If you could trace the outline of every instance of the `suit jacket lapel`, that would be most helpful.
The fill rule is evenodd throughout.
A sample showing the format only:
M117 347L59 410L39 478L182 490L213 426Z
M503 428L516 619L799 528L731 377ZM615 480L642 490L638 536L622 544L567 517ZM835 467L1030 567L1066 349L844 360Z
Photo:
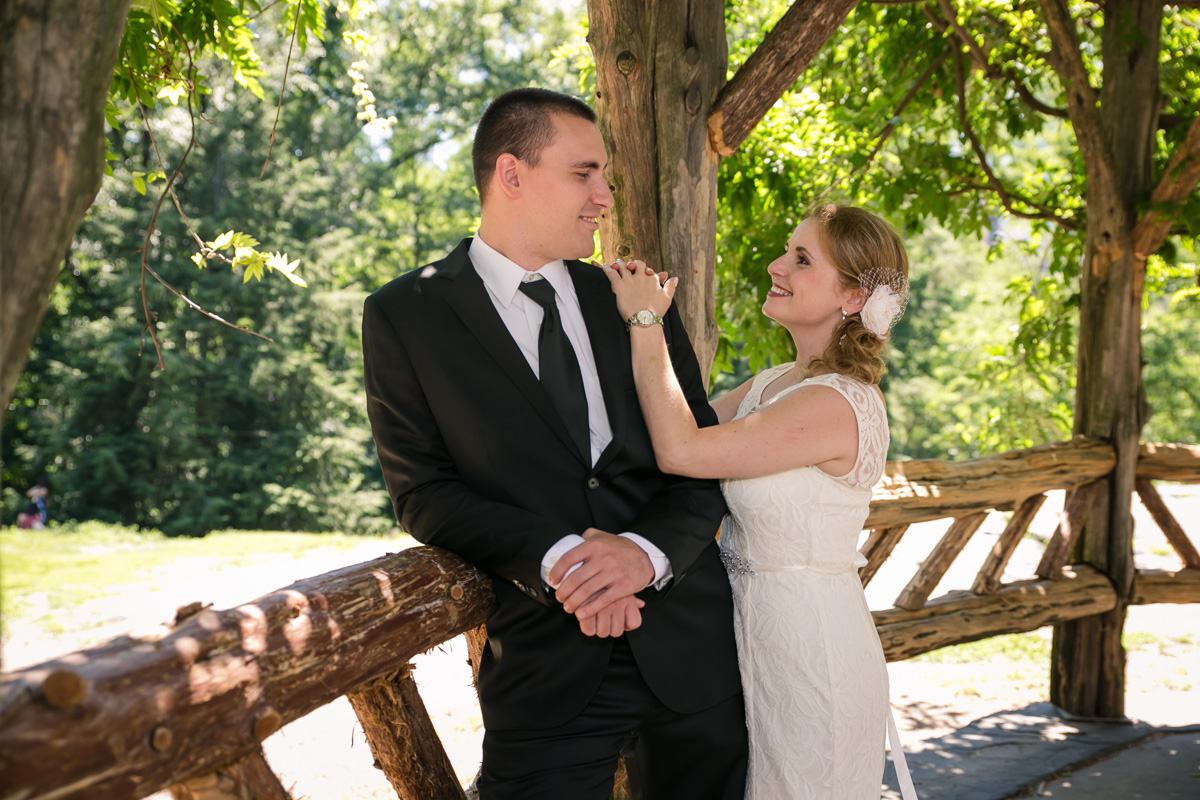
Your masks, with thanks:
M611 288L606 277L595 267L576 261L567 261L567 269L572 278L588 332L609 419L613 434L613 438L598 459L594 469L598 471L608 462L622 445L626 434L627 420L625 389L633 386L629 347L622 320L616 311Z
M485 286L470 261L468 250L470 240L466 239L442 263L440 275L453 281L445 293L446 301L481 345L506 373L548 426L566 443L571 451L577 453L577 448L548 396L496 311Z

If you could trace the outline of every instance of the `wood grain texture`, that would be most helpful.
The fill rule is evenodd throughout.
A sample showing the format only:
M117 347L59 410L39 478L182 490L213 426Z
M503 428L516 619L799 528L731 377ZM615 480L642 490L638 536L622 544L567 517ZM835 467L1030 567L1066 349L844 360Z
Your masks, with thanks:
M1073 440L959 462L928 460L888 462L883 477L875 486L870 513L864 527L880 528L947 517L957 517L988 509L1008 509L1027 497L1053 490L1069 490L1108 474L1116 463L1112 446L1102 441L1078 437Z
M170 792L173 800L292 800L291 796L267 762L261 748L234 762L211 773L194 778L185 783L171 787Z
M1068 558L1073 547L1080 537L1084 523L1102 489L1106 488L1105 482L1101 480L1086 485L1075 490L1068 498L1060 523L1055 530L1046 546L1035 572L1041 578L1057 578Z
M1200 555L1180 524L1171 513L1150 481L1139 478L1135 483L1136 490L1144 505L1186 567L1200 570Z
M411 663L391 674L350 691L347 697L361 724L377 767L383 772L401 800L465 800L464 792L424 705L412 676Z
M891 553L909 527L907 524L887 528L871 530L866 542L860 551L867 559L867 564L860 569L859 574L863 587L867 585Z
M1200 603L1200 569L1186 568L1178 571L1150 570L1139 570L1135 577L1134 588L1130 603L1140 605L1161 603L1176 604L1189 604Z
M722 156L731 155L749 135L770 108L797 80L807 66L857 3L857 0L796 0L734 76L721 90L708 121L709 133L714 151Z
M0 415L2 419L45 310L76 228L100 187L104 171L104 108L131 0L6 0L0 7L0 102L4 112L0 125L0 263Z
M911 610L919 608L924 604L967 543L986 518L988 512L978 512L955 520L927 558L918 567L913 577L894 602L896 607Z
M703 374L707 377L718 339L714 305L718 158L709 145L707 122L715 95L725 79L727 59L723 4L678 0L590 0L589 5L589 37L597 69L596 111L610 155L605 174L614 195L614 206L599 219L604 258L639 259L680 279L674 301L687 329Z
M71 798L138 798L207 773L257 751L264 736L459 633L479 627L495 602L490 583L463 560L437 548L419 547L304 580L231 610L203 610L160 639L123 638L0 677L0 784L9 796ZM56 709L43 702L39 688L56 669L76 672L89 688L81 704L69 709ZM165 752L153 748L155 738L176 743ZM462 588L461 600L451 597L453 587Z
M888 662L902 660L947 646L1004 634L1030 631L1050 624L1099 614L1114 607L1118 599L1110 584L1100 571L1083 566L1065 570L1061 581L1035 580L1015 582L1001 588L996 594L982 596L963 591L955 591L927 603L917 610L894 609L872 612Z
M1001 576L1014 551L1022 539L1031 522L1046 500L1046 494L1040 494L1026 499L1012 516L985 561L972 584L971 591L978 594L994 594L1001 584Z

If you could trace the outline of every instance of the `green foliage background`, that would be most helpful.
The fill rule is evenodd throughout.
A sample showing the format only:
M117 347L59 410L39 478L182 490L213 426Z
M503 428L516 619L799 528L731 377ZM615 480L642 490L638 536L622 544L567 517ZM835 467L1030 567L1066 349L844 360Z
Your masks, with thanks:
M529 83L587 94L592 72L581 17L518 0L394 0L358 17L314 0L289 0L276 8L266 3L210 4L254 34L212 39L198 63L136 44L166 40L141 2L134 9L125 59L130 77L114 83L109 140L113 171L78 234L3 428L3 519L10 522L24 502L22 491L44 473L51 479L51 516L155 527L170 535L198 535L225 528L374 532L393 525L364 414L358 317L366 292L446 252L475 225L477 209L469 167L469 136L486 100L508 87ZM970 121L1012 190L1054 210L1065 224L1016 218L989 193L955 118L953 70L935 72L899 113L900 102L947 47L917 7L860 4L802 79L720 170L717 316L722 333L713 386L721 392L770 363L790 359L790 341L758 311L769 286L764 270L814 200L862 203L886 215L906 237L912 264L912 303L893 336L886 392L892 424L892 458L967 458L1070 436L1081 237L1081 171L1067 124L1031 113L997 82L969 73ZM1150 261L1145 309L1145 390L1155 409L1144 439L1200 442L1200 318L1193 237L1185 232ZM209 311L272 338L271 343L208 320L151 282L146 295L166 369L158 372L140 298L140 251L160 181L155 142L170 172L186 148L193 123L178 88L194 80L197 141L175 189L196 234L207 242L230 230L243 231L299 263L307 290L273 275L244 284L246 267L195 269L196 244L168 201L151 242L148 262L178 290ZM1037 55L1035 21L1013 7L978 1L963 8L1012 36L1005 52L1049 103L1057 90ZM1164 37L1168 112L1184 115L1200 110L1196 25L1181 25ZM736 69L787 6L783 2L727 2L731 69ZM294 19L308 48L292 57L270 165L261 179ZM193 17L205 5L158 2L196 42L223 28ZM152 141L135 104L146 105ZM1165 131L1160 152L1180 133Z

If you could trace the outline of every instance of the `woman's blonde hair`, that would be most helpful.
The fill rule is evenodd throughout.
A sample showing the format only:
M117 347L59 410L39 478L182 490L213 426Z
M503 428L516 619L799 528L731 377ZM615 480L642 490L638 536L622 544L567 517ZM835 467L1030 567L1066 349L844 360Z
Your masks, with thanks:
M903 242L889 224L874 214L858 207L830 203L824 205L811 217L818 222L818 235L824 252L840 275L843 288L863 288L865 301L874 286L863 286L863 277L869 273L873 276L902 276L902 281L891 281L902 286L907 295L908 259ZM830 343L821 357L810 362L809 371L820 368L852 377L869 384L878 384L886 370L883 355L887 341L866 328L859 312L847 316L835 329Z

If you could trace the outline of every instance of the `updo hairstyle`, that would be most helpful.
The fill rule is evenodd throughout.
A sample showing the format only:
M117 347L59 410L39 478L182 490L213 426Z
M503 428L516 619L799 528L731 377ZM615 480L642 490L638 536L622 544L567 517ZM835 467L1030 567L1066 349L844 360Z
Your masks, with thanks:
M813 217L818 223L818 236L824 252L839 273L843 288L862 288L864 302L874 286L862 284L865 276L869 285L873 276L899 274L904 280L895 282L901 284L907 295L908 260L903 242L889 224L874 214L858 207L829 203L822 206ZM810 362L809 371L822 367L833 372L849 376L868 384L878 384L886 370L883 355L887 341L866 328L859 312L846 317L835 329L831 341L820 358Z

